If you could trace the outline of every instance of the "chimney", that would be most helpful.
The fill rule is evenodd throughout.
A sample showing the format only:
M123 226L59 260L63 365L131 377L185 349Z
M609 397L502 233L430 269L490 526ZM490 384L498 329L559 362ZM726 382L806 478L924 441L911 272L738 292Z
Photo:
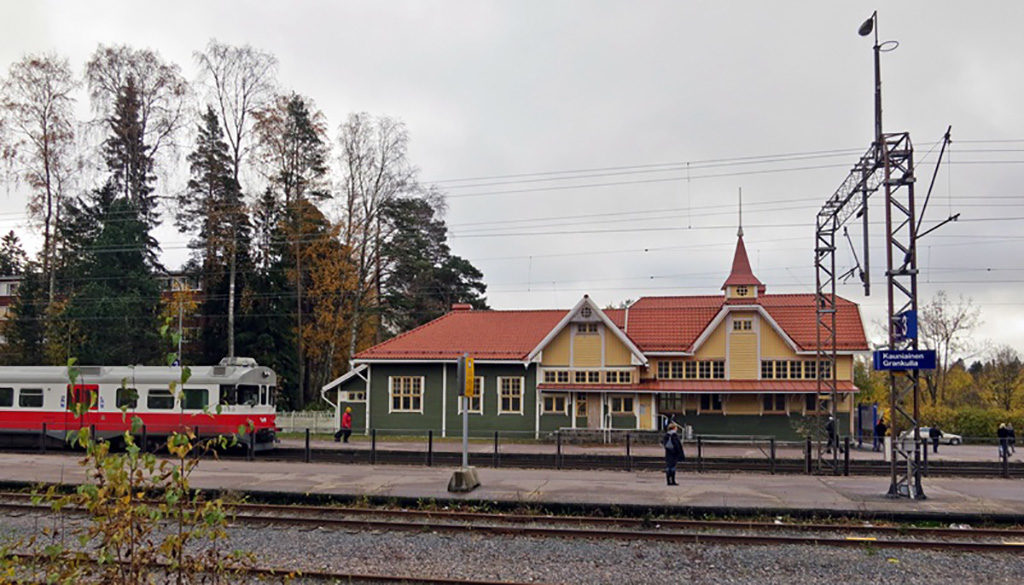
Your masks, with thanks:
M468 311L472 310L472 305L467 303L456 303L451 305L451 312L464 311Z

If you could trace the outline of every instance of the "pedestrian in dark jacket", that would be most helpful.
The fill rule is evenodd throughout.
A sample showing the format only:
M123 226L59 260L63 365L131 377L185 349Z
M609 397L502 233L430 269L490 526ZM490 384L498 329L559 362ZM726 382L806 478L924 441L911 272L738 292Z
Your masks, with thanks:
M838 440L834 417L829 416L826 426L826 432L828 441L827 448L827 453L831 453L833 448L839 450Z
M665 450L666 474L667 485L678 485L675 479L676 473L676 467L679 462L685 459L685 456L680 438L678 432L679 427L674 423L669 425L668 430L662 440L662 444Z
M1009 456L1009 434L1005 423L1001 423L997 431L997 436L999 444L999 457L1001 458Z
M879 419L875 426L874 441L873 451L879 451L881 446L884 445L884 438L888 429L888 428L883 419Z
M929 430L929 436L931 439L933 446L933 453L937 453L938 449L939 441L943 434L938 427L932 426Z

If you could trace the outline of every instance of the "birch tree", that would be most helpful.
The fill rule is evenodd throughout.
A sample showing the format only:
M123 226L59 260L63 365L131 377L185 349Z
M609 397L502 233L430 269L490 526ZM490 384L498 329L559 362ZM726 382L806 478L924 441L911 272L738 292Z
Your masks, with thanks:
M956 300L950 299L945 292L940 290L931 301L920 310L919 326L921 338L927 348L935 350L937 355L937 365L935 373L926 377L926 386L933 404L938 404L945 400L946 373L954 357L964 357L963 353L970 352L975 345L970 336L980 323L980 308L975 305L972 299L961 296Z
M403 123L387 117L374 117L366 113L354 113L339 128L340 164L343 172L344 202L344 228L341 235L343 245L352 250L355 278L350 305L352 312L348 334L348 358L356 353L361 333L369 315L380 315L381 281L382 212L386 204L397 197L416 189L415 170L407 159L408 133Z
M224 137L228 145L234 182L241 185L240 176L242 163L250 154L255 113L269 104L273 100L276 84L275 77L277 61L273 55L259 51L248 45L238 47L223 44L211 39L204 52L195 52L195 58L200 68L200 78L208 90L212 102L216 104L224 130ZM228 356L232 358L235 354L235 318L238 242L234 239L229 247L228 266ZM233 234L237 232L239 226L234 226Z
M15 166L16 176L25 181L32 191L28 206L29 216L43 229L42 272L48 283L48 302L52 303L55 295L57 246L56 229L60 221L60 212L73 169L75 126L73 111L75 101L73 94L78 86L67 59L51 54L29 55L11 66L8 77L3 81L0 108L10 139L6 147L0 146Z

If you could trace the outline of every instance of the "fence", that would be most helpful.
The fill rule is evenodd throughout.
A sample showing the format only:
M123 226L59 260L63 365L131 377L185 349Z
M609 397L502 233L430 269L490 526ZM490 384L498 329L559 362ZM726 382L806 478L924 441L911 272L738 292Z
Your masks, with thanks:
M276 417L277 425L286 433L294 432L303 434L307 428L314 433L333 433L337 428L333 411L306 411L292 412L277 412Z

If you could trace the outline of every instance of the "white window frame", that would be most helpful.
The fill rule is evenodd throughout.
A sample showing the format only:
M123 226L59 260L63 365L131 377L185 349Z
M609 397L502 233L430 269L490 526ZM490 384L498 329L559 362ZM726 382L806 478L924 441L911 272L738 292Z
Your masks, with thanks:
M474 402L478 402L478 407L475 409L471 407L468 409L468 414L475 414L482 415L483 413L484 396L485 388L485 380L483 376L476 376L475 378L476 388L475 397L468 400L471 406ZM458 396L457 404L458 402L457 414L463 414L463 401L461 396Z
M497 379L496 391L497 409L497 415L524 415L525 390L525 377L499 377ZM519 410L505 410L502 403L503 397L503 384L504 380L518 380L519 388Z
M568 416L570 408L570 393L562 392L543 392L541 401L542 407L542 414L550 414ZM552 398L552 406L557 398L563 398L563 408L560 410L555 409L549 410L545 401L546 398Z
M394 413L400 413L423 414L423 410L425 389L425 376L389 376L388 381L388 410L389 414ZM394 383L397 378L402 378L419 379L420 383L419 388L419 409L394 409Z
M343 402L358 403L366 403L366 390L355 390L353 391L344 391L340 392L339 400ZM357 396L361 394L361 398Z

